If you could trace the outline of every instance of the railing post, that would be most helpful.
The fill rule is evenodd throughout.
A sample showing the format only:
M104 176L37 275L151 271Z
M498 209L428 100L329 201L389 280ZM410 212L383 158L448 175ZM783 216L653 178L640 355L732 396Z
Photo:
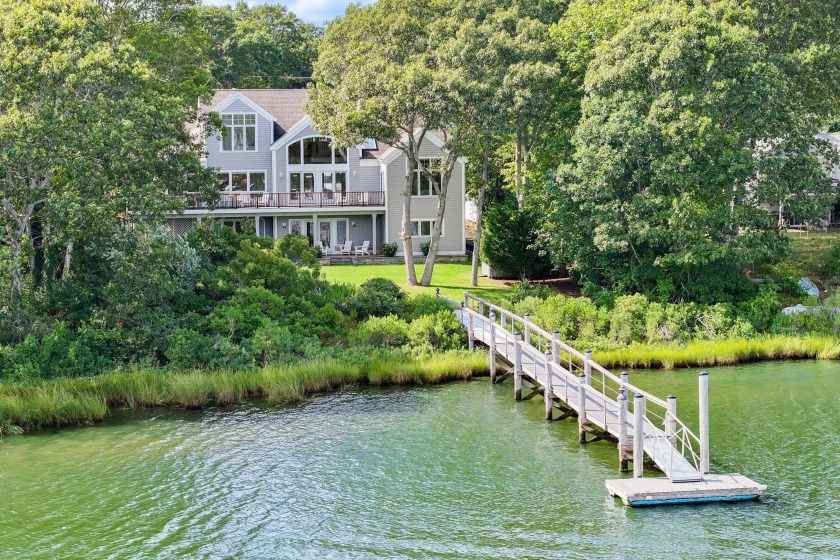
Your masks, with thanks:
M585 427L587 422L586 419L586 382L585 373L579 374L578 399L578 411L579 433L579 443L584 444L586 443L586 432Z
M626 389L622 387L619 392L617 400L618 404L618 436L619 464L620 472L628 472L628 454L629 448L628 444L627 429L628 401L626 393Z
M466 311L467 315L468 329L468 349L473 352L474 348L474 342L475 338L474 333L473 318L472 314L468 311ZM464 312L464 306L462 303L462 315Z
M556 363L560 365L560 334L558 330L554 330L552 333L552 350Z
M520 333L516 333L514 336L514 382L515 400L521 400L522 386L522 338Z
M709 400L708 389L709 383L708 376L708 372L702 371L699 375L699 413L700 435L700 457L701 475L706 475L710 474L709 444Z
M497 351L496 346L495 312L491 310L489 317L489 339L488 343L489 349L490 370L491 382L494 383L496 382L497 365L496 361L497 361L496 355Z
M633 468L634 478L642 478L644 466L644 427L646 403L644 395L636 394L634 400L634 425L633 448Z
M530 324L530 313L525 313L523 319L524 317L524 323L523 327L524 333L524 340L526 344L530 344L531 340L530 331L531 331Z
M585 376L586 374L587 385L591 386L592 382L591 373L592 351L588 349L585 350L584 371Z
M671 393L667 398L667 412L665 420L665 432L666 438L670 441L672 445L676 446L676 414L677 396Z

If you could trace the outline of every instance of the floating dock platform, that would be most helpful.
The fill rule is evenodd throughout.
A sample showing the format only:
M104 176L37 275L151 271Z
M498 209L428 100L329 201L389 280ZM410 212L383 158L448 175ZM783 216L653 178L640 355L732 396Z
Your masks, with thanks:
M606 486L611 496L620 498L625 505L635 507L741 501L758 499L768 488L740 474L731 474L716 474L706 475L702 481L676 483L664 477L632 478L606 480Z

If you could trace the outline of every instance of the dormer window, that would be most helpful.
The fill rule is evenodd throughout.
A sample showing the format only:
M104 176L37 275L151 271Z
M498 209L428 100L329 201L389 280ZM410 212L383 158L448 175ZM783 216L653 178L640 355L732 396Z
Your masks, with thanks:
M223 127L222 128L222 151L256 151L256 114L227 114L222 116Z
M291 165L322 165L347 164L347 157L346 150L334 148L330 139L323 137L310 137L290 144L288 148L288 163Z

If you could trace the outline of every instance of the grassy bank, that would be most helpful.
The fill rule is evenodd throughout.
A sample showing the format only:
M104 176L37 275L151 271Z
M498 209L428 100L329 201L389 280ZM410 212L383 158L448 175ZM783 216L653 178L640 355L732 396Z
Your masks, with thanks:
M752 339L737 339L717 341L697 341L682 345L647 345L635 344L620 348L608 349L596 352L594 357L597 362L612 369L624 368L628 369L651 368L673 369L677 368L718 366L766 360L793 359L840 359L840 338L827 336L808 336L802 337L780 336L766 336Z
M138 408L170 406L198 409L208 406L224 406L255 398L263 398L272 403L292 403L301 401L308 394L334 390L347 385L368 384L377 386L431 384L486 374L489 370L486 354L456 351L437 354L425 359L372 359L359 366L337 361L322 361L288 365L273 365L258 369L234 371L196 371L177 373L156 369L145 369L112 373L94 377L62 378L29 385L15 384L0 385L0 434L18 433L51 426L88 424L105 420L111 408Z
M321 269L321 275L332 282L360 285L371 278L378 277L390 279L411 294L422 293L433 295L436 288L440 288L442 294L459 301L463 298L463 292L468 291L480 297L493 300L503 297L509 297L511 287L503 281L480 277L477 287L470 287L471 271L471 263L436 263L431 287L407 286L405 268L404 264L392 265L336 265L326 266ZM422 274L423 267L422 263L415 265L418 281Z

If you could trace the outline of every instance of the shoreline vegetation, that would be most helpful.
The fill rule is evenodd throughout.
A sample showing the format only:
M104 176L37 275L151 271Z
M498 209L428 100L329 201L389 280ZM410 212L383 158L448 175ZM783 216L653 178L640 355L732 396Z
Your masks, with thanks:
M279 364L239 370L198 370L175 372L154 368L128 369L90 377L55 378L34 383L14 383L0 384L0 435L19 434L43 428L74 425L88 425L105 420L113 408L134 409L158 407L179 407L189 409L201 409L210 406L226 406L257 398L275 404L290 404L302 401L309 395L357 385L396 386L435 384L457 380L465 380L489 374L489 365L485 352L455 351L437 352L424 358L411 357L371 358L359 364L336 360L317 360L292 364Z
M749 339L743 338L723 340L700 340L678 345L672 344L631 344L625 347L593 351L594 360L603 366L609 368L674 370L681 368L722 366L761 361L769 361L795 359L814 359L835 360L840 358L840 338L833 336L808 335L804 336L767 335Z

